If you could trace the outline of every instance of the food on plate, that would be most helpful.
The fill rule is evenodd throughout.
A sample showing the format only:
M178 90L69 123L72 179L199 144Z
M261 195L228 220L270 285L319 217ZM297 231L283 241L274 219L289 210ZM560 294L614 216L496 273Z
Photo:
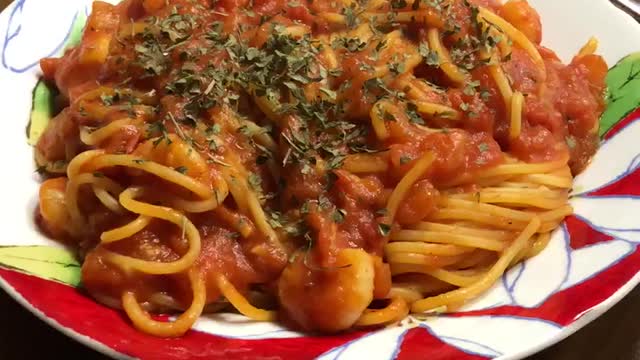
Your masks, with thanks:
M41 60L44 79L58 90L59 113L50 121L35 147L36 164L46 176L40 190L38 223L47 234L76 248L82 261L82 285L99 302L125 311L136 328L153 335L168 337L184 335L203 312L235 310L254 320L282 322L296 329L325 333L394 324L412 313L452 312L487 291L508 268L540 253L572 208L567 200L573 177L585 168L598 147L598 120L604 108L606 62L596 53L598 42L592 38L567 66L543 45L539 14L524 0L408 0L331 1L311 0L126 0L116 6L96 1L80 44L59 57ZM159 313L179 314L174 321L164 322L151 317Z

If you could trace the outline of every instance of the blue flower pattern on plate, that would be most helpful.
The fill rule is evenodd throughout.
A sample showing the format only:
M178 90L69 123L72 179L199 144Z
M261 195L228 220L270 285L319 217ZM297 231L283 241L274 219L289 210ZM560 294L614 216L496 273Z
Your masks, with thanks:
M9 13L9 19L2 44L1 52L1 59L2 67L14 73L24 73L38 66L40 58L54 56L60 53L63 49L70 36L75 22L79 15L79 11L72 15L69 20L69 25L64 31L63 37L56 42L42 41L39 38L45 38L41 32L53 31L47 27L45 23L39 23L32 20L42 18L42 16L36 16L31 14L38 12L41 14L46 13L48 9L43 9L43 4L52 3L54 2L43 2L22 0L18 0L11 6L13 6ZM29 50L27 57L23 55L27 46ZM26 18L30 19L30 22L22 23ZM46 44L54 43L54 46L42 46Z

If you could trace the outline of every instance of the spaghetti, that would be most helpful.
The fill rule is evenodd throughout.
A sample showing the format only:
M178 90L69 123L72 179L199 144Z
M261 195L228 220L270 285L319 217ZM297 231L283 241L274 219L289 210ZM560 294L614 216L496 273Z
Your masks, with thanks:
M452 312L489 289L508 268L543 251L554 231L572 211L567 199L574 175L583 170L597 149L598 119L603 110L605 63L597 54L597 41L591 38L569 65L562 64L552 51L541 46L540 18L525 0L510 0L504 6L485 0L255 1L127 0L116 6L96 1L81 43L61 57L41 60L44 78L59 89L62 108L34 147L36 164L49 176L40 187L39 225L52 236L75 246L83 259L82 284L101 303L124 309L137 330L170 338L186 333L203 312L234 310L256 321L277 320L308 331L337 332L356 327L378 327L398 322L410 313ZM182 313L172 323L155 320L151 313Z

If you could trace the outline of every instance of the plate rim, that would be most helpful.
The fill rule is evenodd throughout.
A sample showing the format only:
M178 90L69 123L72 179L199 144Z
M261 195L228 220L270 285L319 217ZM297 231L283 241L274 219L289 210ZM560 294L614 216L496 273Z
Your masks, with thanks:
M637 271L630 279L621 286L609 297L580 314L568 325L560 325L560 331L541 343L511 354L507 354L497 357L498 360L518 360L537 353L559 343L578 332L588 324L596 320L623 299L640 284L640 271ZM99 341L63 325L45 314L31 303L20 293L0 274L0 286L14 301L51 327L84 346L114 359L135 359L130 356L120 352ZM631 15L615 5L609 0L597 0L607 2L615 11L619 12L619 20L637 28L640 24ZM21 0L12 2L0 14L5 15L12 10ZM70 2L68 5L74 6Z

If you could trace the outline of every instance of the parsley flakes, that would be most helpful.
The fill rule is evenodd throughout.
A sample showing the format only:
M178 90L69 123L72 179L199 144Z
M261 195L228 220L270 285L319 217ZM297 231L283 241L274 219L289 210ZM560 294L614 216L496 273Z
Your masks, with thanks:
M383 223L379 223L378 226L378 231L381 236L386 237L390 234L391 230L391 225Z

